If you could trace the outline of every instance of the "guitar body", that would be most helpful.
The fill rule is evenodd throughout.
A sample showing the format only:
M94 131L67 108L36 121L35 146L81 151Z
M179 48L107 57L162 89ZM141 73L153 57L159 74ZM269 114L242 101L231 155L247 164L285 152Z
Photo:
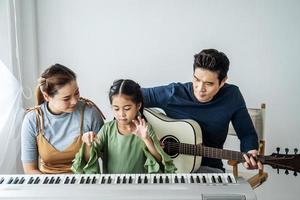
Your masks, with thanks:
M202 136L201 129L198 123L192 120L186 119L177 119L175 120L168 117L160 112L156 109L151 108L144 108L144 114L147 120L152 126L161 143L164 143L165 141L177 143L184 143L196 145L202 143ZM187 155L176 153L168 153L172 158L174 163L177 168L177 173L188 173L192 172L200 167L201 161L201 157L194 155Z

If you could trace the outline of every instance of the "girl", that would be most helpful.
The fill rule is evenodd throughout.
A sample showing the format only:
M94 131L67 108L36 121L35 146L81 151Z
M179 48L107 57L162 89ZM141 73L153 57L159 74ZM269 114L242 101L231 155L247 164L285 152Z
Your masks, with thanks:
M109 97L115 119L109 122L104 124L97 136L92 132L86 133L82 136L82 140L84 143L73 164L72 169L75 173L99 173L98 159L101 153L102 154L103 162L103 173L151 173L164 172L173 173L176 169L170 157L163 151L157 138L151 126L143 118L143 100L140 85L131 80L116 80L110 88Z
M41 75L38 81L39 82L36 91L36 107L29 109L23 121L22 130L22 141L21 143L23 168L25 173L29 174L52 173L68 173L72 172L70 169L72 162L82 143L81 138L84 132L90 132L88 131L98 132L103 124L103 116L101 112L91 101L81 98L80 96L75 73L67 67L59 64L55 64L44 71Z

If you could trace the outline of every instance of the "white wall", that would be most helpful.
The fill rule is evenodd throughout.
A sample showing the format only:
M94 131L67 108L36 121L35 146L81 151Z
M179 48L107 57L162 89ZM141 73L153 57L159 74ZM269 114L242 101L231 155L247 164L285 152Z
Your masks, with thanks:
M151 0L146 1L132 0L128 1L64 0L36 1L37 39L38 56L40 71L54 63L61 63L73 69L77 73L82 96L89 97L97 103L107 116L111 117L110 109L107 95L109 87L114 79L123 78L130 78L135 80L145 87L166 84L173 81L191 81L192 71L193 55L204 48L215 48L225 52L231 61L231 66L229 74L229 82L239 86L249 107L257 107L263 102L267 104L266 125L267 154L272 153L276 146L294 148L299 148L300 108L299 104L300 100L299 58L300 46L300 1L294 0L256 0L252 1L230 0L226 1L216 0L188 0L184 1L176 0ZM299 177L276 175L275 171L268 166L269 180L256 190L259 199L295 199L300 195L299 186L300 181Z

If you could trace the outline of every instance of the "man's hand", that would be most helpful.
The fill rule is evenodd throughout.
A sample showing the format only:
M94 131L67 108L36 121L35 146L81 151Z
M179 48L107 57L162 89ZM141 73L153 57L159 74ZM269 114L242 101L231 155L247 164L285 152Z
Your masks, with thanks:
M249 158L247 154L245 154L243 155L246 161L246 162L243 163L244 167L248 169L262 169L263 167L262 163L260 161L256 161L255 158L257 157L258 153L258 151L256 150L251 150L246 153L251 154L251 155Z

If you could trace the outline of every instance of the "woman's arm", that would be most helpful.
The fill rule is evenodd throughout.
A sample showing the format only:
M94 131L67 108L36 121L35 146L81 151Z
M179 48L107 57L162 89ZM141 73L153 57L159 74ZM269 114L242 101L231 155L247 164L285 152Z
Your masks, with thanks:
M38 164L35 162L31 162L33 163L23 163L23 167L25 175L26 174L42 174L42 173L38 168Z

